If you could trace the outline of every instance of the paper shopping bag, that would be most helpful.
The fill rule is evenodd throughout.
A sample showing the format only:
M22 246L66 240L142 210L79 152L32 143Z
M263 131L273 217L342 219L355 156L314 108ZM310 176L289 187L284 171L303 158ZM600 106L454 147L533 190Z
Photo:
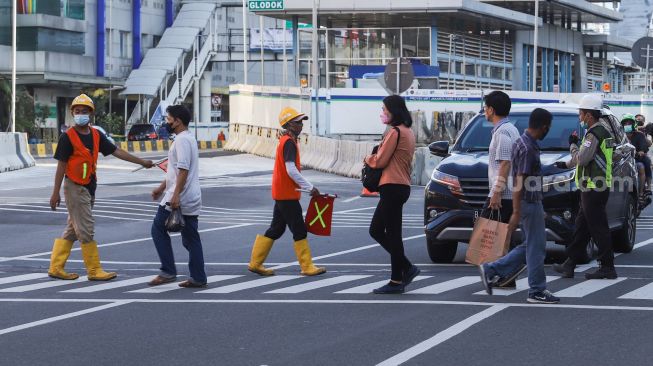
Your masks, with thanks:
M492 262L502 257L507 253L509 246L508 224L493 220L480 217L477 221L474 227L466 254L466 262L471 264L478 265L485 263Z
M308 232L309 232L315 235L324 236L330 236L331 232L332 216L335 197L328 195L324 195L322 196L312 197L306 215L305 222Z

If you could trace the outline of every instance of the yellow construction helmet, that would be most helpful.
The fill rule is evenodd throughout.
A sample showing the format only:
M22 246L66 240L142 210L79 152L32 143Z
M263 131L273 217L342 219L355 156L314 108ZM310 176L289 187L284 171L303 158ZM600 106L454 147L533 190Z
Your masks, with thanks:
M289 122L295 120L305 120L309 118L303 113L298 112L298 111L293 108L289 107L287 107L283 109L279 115L279 122L282 127L288 123Z
M73 101L71 105L71 110L76 106L80 105L82 106L86 106L90 108L93 113L95 109L94 104L94 103L90 97L85 94L80 94L80 95L76 97Z

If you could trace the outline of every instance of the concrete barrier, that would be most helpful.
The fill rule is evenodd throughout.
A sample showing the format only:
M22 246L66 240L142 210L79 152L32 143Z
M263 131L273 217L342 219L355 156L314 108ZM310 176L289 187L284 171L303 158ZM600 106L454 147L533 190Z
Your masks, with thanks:
M27 135L24 133L0 133L0 172L4 172L27 168L35 165L35 161L30 152L29 146L27 142Z
M116 146L126 151L133 152L163 152L168 151L172 141L166 140L151 140L149 141L138 141L120 142L116 143ZM32 156L42 158L52 157L57 147L57 143L29 144L25 143L27 149L28 149ZM223 147L222 141L198 141L198 149L201 150L218 149Z

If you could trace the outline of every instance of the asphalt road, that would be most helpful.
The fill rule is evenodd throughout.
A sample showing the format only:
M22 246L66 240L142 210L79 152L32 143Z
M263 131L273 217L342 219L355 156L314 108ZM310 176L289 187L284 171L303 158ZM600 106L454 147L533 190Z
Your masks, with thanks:
M423 187L414 187L404 211L404 235L407 256L423 270L404 295L373 295L370 290L389 278L389 256L369 237L367 229L377 198L359 198L360 184L355 180L307 170L306 175L322 192L337 193L332 237L309 237L315 262L329 270L325 275L312 278L300 277L289 232L276 243L266 264L276 269L277 276L263 279L245 270L254 237L268 228L273 204L270 197L271 160L250 156L213 152L202 157L203 210L200 225L209 282L209 289L192 290L169 286L148 288L146 282L158 272L158 259L149 233L156 206L148 194L164 177L160 170L132 172L134 166L112 159L101 160L96 208L96 237L105 269L119 272L118 279L106 283L88 282L83 275L78 281L57 281L46 278L52 240L61 234L66 222L65 204L55 213L48 208L54 170L53 160L38 160L38 167L0 175L0 365L397 365L648 365L653 323L653 210L647 209L638 222L637 249L616 259L619 278L613 281L585 281L581 272L573 279L561 279L547 266L551 290L563 298L560 305L527 305L525 277L520 280L518 290L484 296L476 268L464 263L465 246L461 244L454 264L433 265L426 252L422 216ZM173 240L181 280L188 274L187 257L178 237ZM84 274L83 264L77 243L68 263L67 270ZM560 258L561 248L551 245L549 258ZM591 265L578 268L579 272L591 269Z

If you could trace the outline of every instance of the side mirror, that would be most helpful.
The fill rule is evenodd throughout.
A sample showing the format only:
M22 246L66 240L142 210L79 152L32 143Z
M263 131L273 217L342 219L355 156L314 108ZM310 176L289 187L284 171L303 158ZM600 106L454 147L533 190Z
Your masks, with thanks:
M443 158L448 156L449 154L449 142L447 141L437 141L430 144L429 144L428 148L429 148L431 154L436 156L443 157Z

